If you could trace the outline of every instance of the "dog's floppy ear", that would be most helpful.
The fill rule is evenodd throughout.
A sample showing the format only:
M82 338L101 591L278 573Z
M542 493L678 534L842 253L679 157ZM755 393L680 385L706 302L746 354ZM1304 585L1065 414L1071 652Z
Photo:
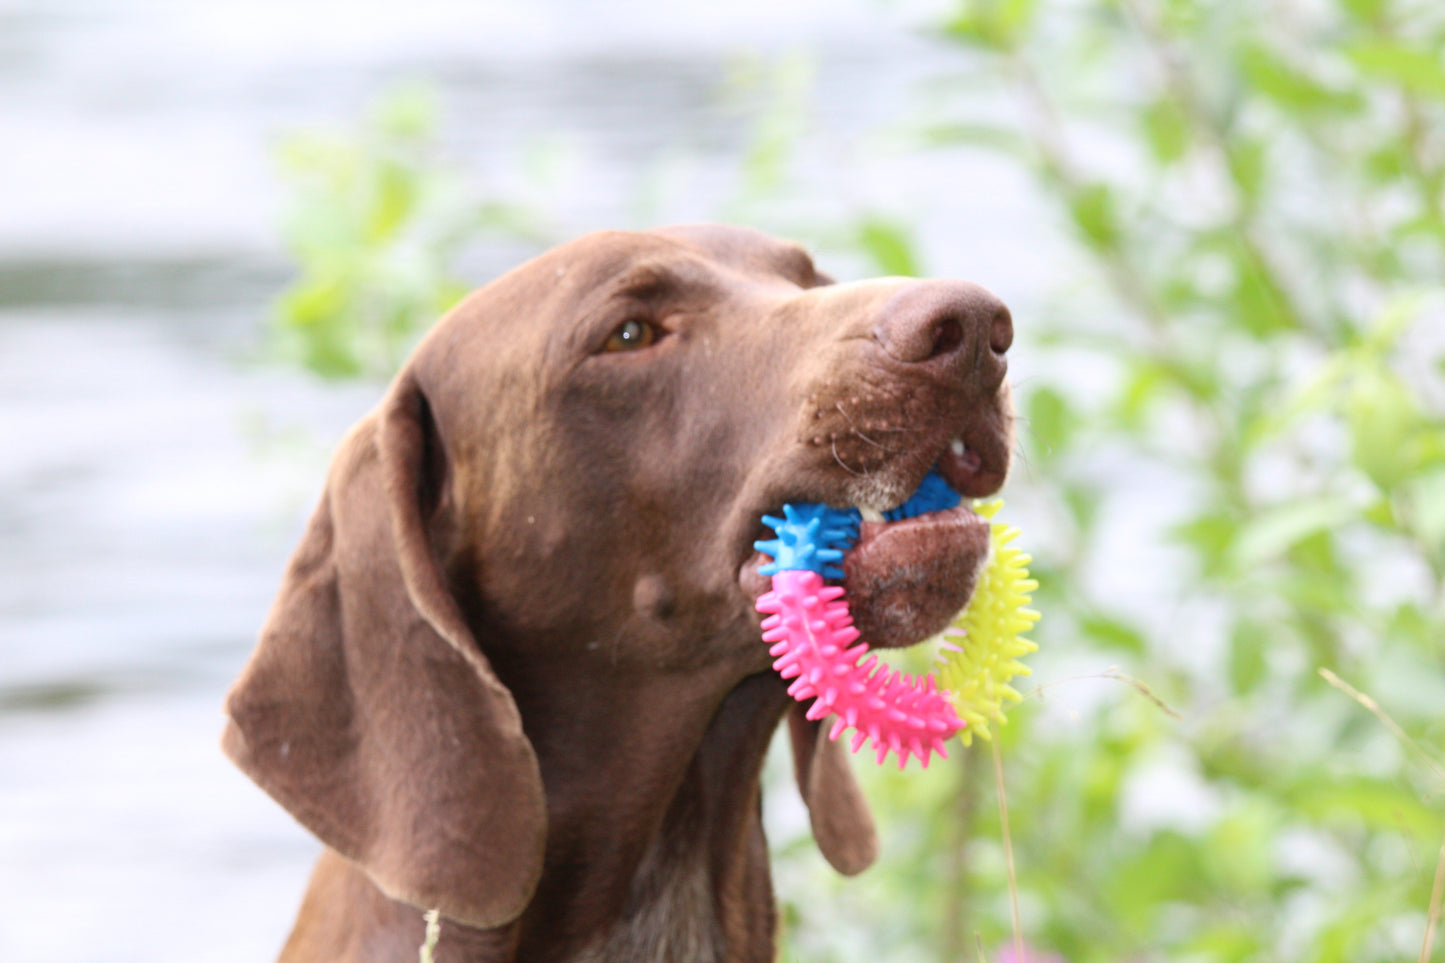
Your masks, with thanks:
M229 694L223 747L234 762L331 848L358 863L387 895L484 929L510 922L526 907L540 875L546 828L545 802L537 761L511 694L496 677L449 590L428 536L427 518L440 495L445 460L430 423L426 400L411 374L401 375L380 410L352 430L334 459L326 490L290 565L251 660Z
M788 711L788 723L794 757L795 775L804 800L808 807L815 842L830 865L843 875L855 875L872 865L878 854L878 840L875 827L865 799L853 775L842 743L828 740L823 721L808 721L804 705L794 703Z

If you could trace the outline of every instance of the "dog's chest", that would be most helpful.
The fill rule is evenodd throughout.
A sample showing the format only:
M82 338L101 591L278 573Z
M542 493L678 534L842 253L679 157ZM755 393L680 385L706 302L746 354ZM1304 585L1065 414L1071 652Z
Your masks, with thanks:
M683 960L707 963L725 959L725 941L703 846L668 845L659 841L650 848L634 879L623 914L609 932L577 958L577 963L630 963Z

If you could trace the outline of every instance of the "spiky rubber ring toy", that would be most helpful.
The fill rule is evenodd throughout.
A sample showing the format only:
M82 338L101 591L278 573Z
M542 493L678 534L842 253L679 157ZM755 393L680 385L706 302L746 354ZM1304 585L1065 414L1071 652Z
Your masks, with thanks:
M988 720L1004 721L1002 701L1019 697L1007 683L1013 675L1028 672L1016 659L1036 647L1020 637L1039 616L1024 608L1036 583L1027 579L1027 557L1007 546L1018 532L994 522L991 527L991 559L968 606L944 636L943 688L932 672L915 678L880 662L854 626L843 586L826 584L825 578L843 579L842 558L857 539L861 518L856 509L839 510L820 504L784 505L782 518L763 516L778 537L756 543L756 548L774 559L760 571L772 578L772 590L758 598L764 641L770 643L774 669L792 682L787 692L800 702L815 699L806 716L813 720L836 716L828 737L835 740L848 728L854 729L851 748L856 753L869 740L881 765L893 751L902 770L911 755L926 769L934 752L946 758L945 739L959 732L967 745L971 740L970 724L988 739ZM955 507L961 500L940 476L932 472L906 504L885 514L889 522ZM975 508L989 518L1001 502ZM954 643L959 636L967 636L967 649Z
M1041 617L1038 612L1028 607L1038 583L1029 577L1027 566L1032 559L1011 544L1020 533L1018 528L992 520L1004 502L997 500L973 506L976 512L990 520L990 558L969 603L943 634L944 656L937 683L948 692L967 725L959 734L965 745L971 745L973 734L990 741L990 721L1005 724L1005 703L1018 703L1022 697L1009 683L1013 677L1032 673L1017 660L1037 650L1037 644L1023 637Z

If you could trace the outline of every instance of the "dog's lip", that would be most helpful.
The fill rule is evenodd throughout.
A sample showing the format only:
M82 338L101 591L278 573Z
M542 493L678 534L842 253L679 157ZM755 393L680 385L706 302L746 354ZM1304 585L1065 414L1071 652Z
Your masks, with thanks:
M975 586L977 573L987 556L988 521L973 511L966 497L959 506L895 521L879 520L884 509L866 510L857 541L844 557L846 596L858 622L874 627L864 638L876 647L901 647L921 642L943 628L947 621L967 604ZM963 445L952 444L941 454L935 467L952 488L957 478L971 479L977 467L976 459ZM759 570L773 560L766 554L756 550L741 564L738 581L749 598L757 598L771 588L771 579ZM791 501L818 501L801 495Z
M989 551L989 522L964 503L957 507L897 521L862 525L858 542L844 560L845 579L855 624L874 648L893 648L914 645L942 631L970 601Z
M855 552L864 550L868 544L880 538L886 539L906 536L909 532L935 529L941 525L971 524L984 519L965 501L954 508L926 513L895 521L863 521L860 526L859 536L851 550Z

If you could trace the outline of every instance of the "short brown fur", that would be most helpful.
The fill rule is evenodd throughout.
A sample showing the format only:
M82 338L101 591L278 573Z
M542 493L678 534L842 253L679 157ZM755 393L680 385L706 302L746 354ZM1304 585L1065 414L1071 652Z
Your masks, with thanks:
M791 704L758 636L757 518L787 501L897 504L957 437L978 455L950 481L972 496L996 490L1007 471L1010 415L1003 368L1007 309L976 285L894 279L832 286L801 249L740 228L694 227L590 235L532 261L471 295L436 326L405 365L382 404L341 442L322 499L292 559L256 650L228 697L224 747L233 760L325 844L282 960L415 960L427 907L443 913L440 961L772 960L775 918L760 805L759 771L773 732ZM968 596L982 548L963 546L947 565L923 556L889 573L850 564L848 585L855 613L876 645L909 644L936 630ZM876 858L874 826L841 749L795 708L788 720L798 779L820 848L839 871L856 874ZM640 351L605 351L610 335L630 318L654 327L661 339ZM942 565L948 586L922 585Z

